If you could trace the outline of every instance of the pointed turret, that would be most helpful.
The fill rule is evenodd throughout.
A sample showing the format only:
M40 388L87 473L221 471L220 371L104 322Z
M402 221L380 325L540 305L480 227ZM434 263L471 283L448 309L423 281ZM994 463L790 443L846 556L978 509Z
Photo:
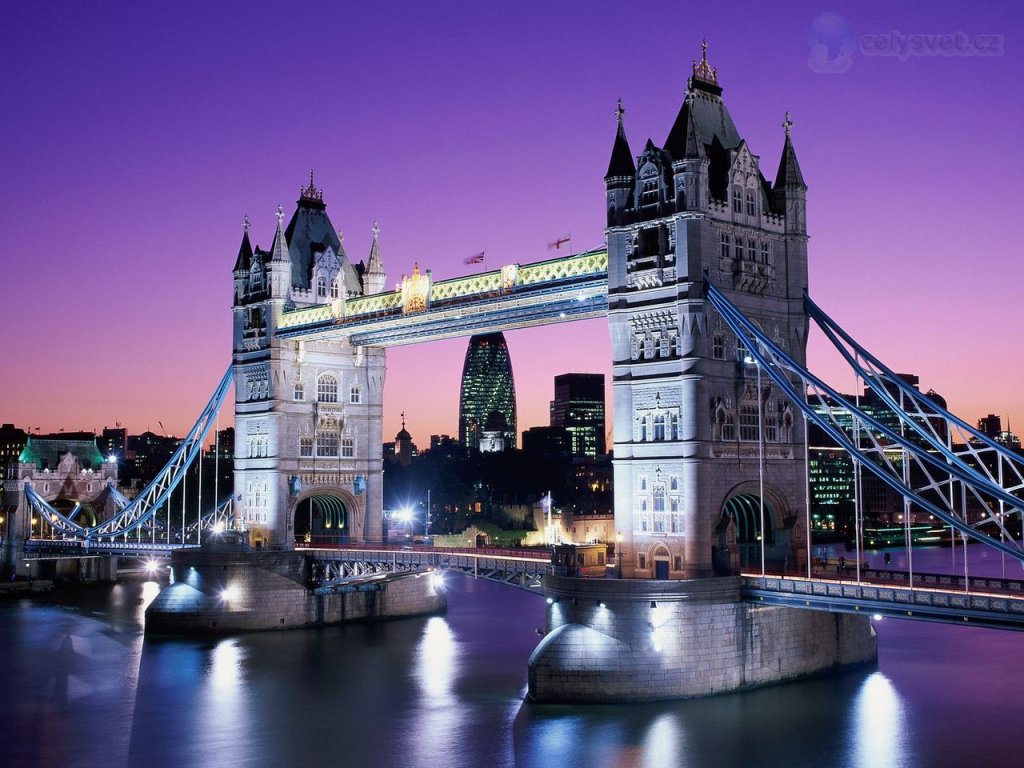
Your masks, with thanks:
M367 262L367 266L362 278L364 295L379 293L385 290L386 284L386 275L380 253L379 240L380 227L376 220L372 227L373 238L370 252Z
M772 191L774 207L786 216L786 231L792 233L806 234L806 194L807 188L796 155L791 136L792 120L788 111L783 126L785 130L784 146L774 186Z
M802 174L791 139L791 129L793 124L788 111L783 126L785 130L785 137L784 146L774 187L775 191L783 187L791 187L806 191L807 187Z
M278 206L277 213L277 226L271 252L271 259L276 262L281 261L289 261L289 254L288 245L283 226L283 210L281 206Z
M632 192L635 185L636 168L624 129L623 116L625 111L620 98L615 113L617 121L617 129L609 164L605 179L607 198L607 220L609 227L623 222L626 210L632 207Z
M635 175L636 169L633 157L624 130L623 115L625 111L622 105L622 100L620 99L615 113L617 117L617 131L605 180L609 180L618 177L631 177Z
M237 273L242 272L247 273L250 269L253 251L248 234L249 226L249 218L247 214L244 218L243 229L243 237L233 271Z
M276 213L277 225L271 251L268 267L269 289L271 298L282 300L288 298L290 287L290 279L292 268L287 239L283 227L283 208L279 205Z

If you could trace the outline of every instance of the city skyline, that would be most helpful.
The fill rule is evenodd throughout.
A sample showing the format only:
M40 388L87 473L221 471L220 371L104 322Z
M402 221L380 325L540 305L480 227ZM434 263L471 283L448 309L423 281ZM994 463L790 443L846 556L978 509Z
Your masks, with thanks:
M134 434L164 423L167 433L185 434L230 358L231 271L246 213L254 243L270 247L277 204L289 211L311 166L352 261L366 260L376 219L389 288L417 263L442 278L601 245L605 221L601 180L613 144L615 99L625 101L625 127L635 154L651 134L657 144L677 109L702 36L740 130L767 169L775 168L782 147L781 104L794 115L793 140L809 187L810 291L819 303L892 368L916 373L969 423L996 412L1011 426L1024 423L1017 387L1024 363L992 350L1013 350L1019 291L1001 268L1020 251L1013 230L1014 183L1024 160L987 142L993 125L1020 126L1022 107L1010 99L1023 68L1012 45L1022 25L1010 9L933 5L926 16L877 4L836 7L856 33L849 71L828 74L809 67L805 35L823 8L798 3L785 18L757 9L741 17L711 9L689 33L674 37L673 65L653 67L639 57L608 56L621 32L614 4L587 4L588 14L527 4L501 17L409 8L397 21L378 9L327 10L348 32L344 53L310 50L300 31L276 28L261 15L204 10L203 23L162 10L106 17L86 9L15 9L20 36L0 56L23 76L7 86L13 117L2 200L10 219L3 319L9 362L2 421L44 431L98 429L121 421ZM384 435L395 434L403 410L413 435L454 434L458 421L458 372L467 338L389 350ZM552 377L568 371L611 374L607 321L591 320L506 334L519 383L517 398L522 426L546 424ZM867 36L899 33L1001 34L1008 43L1003 55L871 56ZM260 53L270 32L282 52L269 63ZM816 371L829 366L813 340L808 357ZM465 259L483 250L486 264L467 267ZM556 251L547 248L569 232L573 239Z

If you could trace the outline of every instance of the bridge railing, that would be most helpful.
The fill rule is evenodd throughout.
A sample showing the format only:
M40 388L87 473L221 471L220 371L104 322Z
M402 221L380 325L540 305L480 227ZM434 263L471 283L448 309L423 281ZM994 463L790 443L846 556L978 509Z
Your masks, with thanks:
M870 615L1024 631L1024 596L989 593L973 593L946 589L892 586L840 581L744 574L742 578L741 594L745 601L761 605L771 605L834 612Z

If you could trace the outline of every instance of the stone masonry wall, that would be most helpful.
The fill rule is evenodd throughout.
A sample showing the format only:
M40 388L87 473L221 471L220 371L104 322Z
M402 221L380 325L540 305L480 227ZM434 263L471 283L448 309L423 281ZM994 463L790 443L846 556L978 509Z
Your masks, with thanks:
M726 578L683 581L599 580L546 577L545 589L552 601L548 609L546 636L531 656L529 667L529 688L532 699L545 702L611 702L684 698L716 694L775 683L847 665L870 662L876 659L875 635L868 618L782 608L753 606L739 601L739 578Z

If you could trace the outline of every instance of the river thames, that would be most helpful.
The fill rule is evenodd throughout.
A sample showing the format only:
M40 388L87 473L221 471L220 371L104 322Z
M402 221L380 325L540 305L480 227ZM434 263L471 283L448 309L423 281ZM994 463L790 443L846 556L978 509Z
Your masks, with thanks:
M527 661L543 624L544 602L537 594L448 574L449 610L445 616L322 629L263 633L208 640L154 640L143 638L143 610L159 588L154 582L87 588L41 600L0 602L0 657L3 661L2 765L10 766L314 766L578 766L854 767L1016 766L1024 763L1022 663L1024 659L1024 633L893 620L878 621L879 667L703 700L620 706L541 706L525 703ZM949 548L915 551L913 568L935 572L955 568ZM972 549L972 574L1001 574L1000 557ZM1005 563L1007 575L1020 578L1021 566ZM891 567L902 566L902 555L896 554Z

